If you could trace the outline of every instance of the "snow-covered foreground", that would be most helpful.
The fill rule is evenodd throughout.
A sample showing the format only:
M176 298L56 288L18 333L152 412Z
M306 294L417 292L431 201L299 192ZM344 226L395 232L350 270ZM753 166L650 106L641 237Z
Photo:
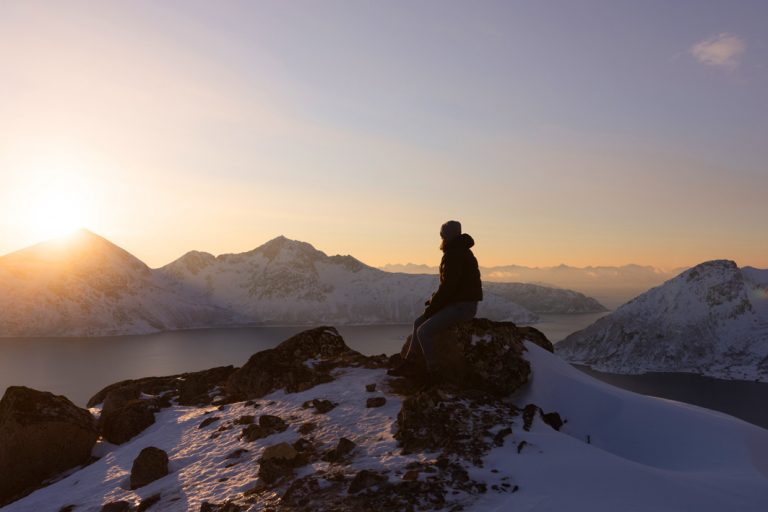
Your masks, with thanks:
M768 502L768 431L728 416L692 406L634 394L594 380L532 343L525 343L533 372L531 383L512 398L520 407L533 402L546 411L558 411L567 422L558 433L537 418L528 433L515 421L503 447L495 448L484 458L483 468L469 466L470 478L488 483L488 492L480 496L458 496L468 510L565 511L761 511ZM351 462L342 470L353 474L362 468L389 472L389 479L398 481L407 462L426 458L424 454L402 455L393 436L402 398L387 391L388 378L383 370L341 369L336 380L293 395L279 391L257 401L258 407L237 402L220 411L213 407L172 407L159 413L155 424L123 446L96 445L101 459L50 486L4 508L2 512L59 510L65 505L76 505L74 511L99 510L102 504L122 499L134 503L160 492L163 499L149 510L197 511L203 501L221 503L253 487L257 481L258 459L265 446L299 439L298 426L307 421L316 421L315 442L324 448L332 448L342 435L358 443ZM147 445L166 449L171 461L171 474L133 492L128 483L132 461ZM291 426L285 431L251 443L240 440L238 427L222 431L216 440L209 437L221 426L247 415L273 414L284 418ZM325 414L315 414L301 404L315 398L331 399L339 405ZM298 470L298 476L328 469L329 462L316 462ZM386 395L387 404L379 408L365 408L367 397ZM519 486L517 492L498 493L491 487L506 482ZM386 392L366 393L365 384L374 383ZM221 419L200 430L201 421L215 415ZM249 451L236 458L226 458L241 447ZM261 502L250 509L261 510Z

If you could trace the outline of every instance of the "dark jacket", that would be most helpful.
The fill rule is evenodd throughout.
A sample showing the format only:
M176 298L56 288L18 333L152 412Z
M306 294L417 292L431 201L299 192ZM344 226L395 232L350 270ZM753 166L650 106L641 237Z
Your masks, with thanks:
M425 315L429 317L433 315L448 304L456 302L476 302L481 301L483 297L480 273L477 261L470 248L474 246L474 241L470 235L462 234L443 245L444 254L440 264L440 284L438 289L427 303Z

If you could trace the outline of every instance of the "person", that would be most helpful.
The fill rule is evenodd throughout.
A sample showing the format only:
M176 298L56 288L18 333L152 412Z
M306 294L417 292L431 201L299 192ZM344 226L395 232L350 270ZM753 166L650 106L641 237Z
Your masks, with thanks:
M443 253L439 269L440 273L440 283L438 289L425 303L426 309L414 322L410 346L402 364L387 373L394 376L415 377L425 374L428 381L434 380L434 373L437 365L436 342L441 332L463 321L471 320L476 315L478 303L483 298L481 278L478 263L471 249L474 245L474 240L470 235L462 232L460 221L451 220L441 225L440 236L442 240L440 247Z

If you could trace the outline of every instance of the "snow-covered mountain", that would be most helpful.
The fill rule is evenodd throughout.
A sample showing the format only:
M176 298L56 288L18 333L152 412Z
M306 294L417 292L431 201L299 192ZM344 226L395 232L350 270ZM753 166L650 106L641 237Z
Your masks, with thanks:
M6 512L70 510L88 512L136 508L174 512L294 510L452 510L485 511L520 510L543 512L570 510L598 512L639 511L755 512L763 509L768 498L768 431L726 415L676 402L634 394L594 380L530 341L521 355L530 363L530 381L509 398L495 400L483 395L483 406L475 409L462 405L463 395L449 388L404 395L382 368L339 367L321 384L289 392L282 388L253 400L221 405L165 405L148 428L120 446L100 440L91 452L99 459L60 477L56 482L4 507ZM421 405L447 417L453 427L477 434L477 439L434 424L435 443L445 439L444 447L405 448L409 422L429 422L429 418L404 418L402 413ZM148 447L167 454L165 471L155 469L150 483L132 486L142 451ZM559 414L565 423L555 426L536 410ZM91 410L104 415L108 405ZM158 399L145 393L143 401Z
M410 322L423 311L423 303L437 287L438 282L435 276L385 272L366 265L351 256L329 256L306 243L278 237L249 252L216 256L207 253L191 252L159 270L171 281L175 281L180 292L244 314L253 322L312 323L387 323ZM604 311L603 307L595 300L575 292L530 285L499 283L484 283L485 297L480 304L479 315L494 319L526 323L536 321L536 313L567 313Z
M249 252L216 256L204 252L192 251L162 268L152 269L121 248L85 229L68 237L36 245L0 258L0 336L72 336L132 334L187 328L261 323L282 324L339 324L408 323L423 311L423 303L438 286L437 276L385 272L367 265L350 256L329 256L306 243L278 237ZM597 301L576 292L533 285L510 283L485 283L486 293L478 311L481 316L527 324L537 321L539 313L585 313L605 310Z
M652 371L692 372L720 378L768 381L768 271L749 267L740 268L731 260L714 260L697 265L665 283L637 297L614 312L604 317L585 329L571 335L556 345L557 352L569 361L586 364L598 370L619 373L642 373Z
M62 239L46 242L0 257L0 336L70 336L127 334L231 323L233 319L231 313L206 303L191 301L167 288L164 278L131 254L101 237L86 230L81 230Z

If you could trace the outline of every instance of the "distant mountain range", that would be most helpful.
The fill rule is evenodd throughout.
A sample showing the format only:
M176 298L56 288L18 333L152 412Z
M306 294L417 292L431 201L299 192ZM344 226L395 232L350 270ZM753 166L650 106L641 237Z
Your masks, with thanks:
M749 267L739 268L732 260L714 260L697 265L665 283L643 294L581 331L574 333L556 345L557 352L569 361L588 365L598 370L617 373L643 373L651 371L692 372L720 378L768 381L768 271Z
M482 276L486 280L496 282L513 282L538 284L543 286L564 288L578 291L595 298L610 308L617 307L649 289L662 283L680 273L685 268L680 268L668 271L653 267L631 264L622 266L604 266L574 267L566 265L547 267L529 267L517 265L509 265L489 267L481 267ZM409 264L389 264L379 268L386 271L416 274L438 274L437 267L420 264L407 263Z
M423 303L437 287L437 276L387 272L368 266L351 256L329 256L306 243L278 237L251 251L217 256L193 250L165 267L152 269L123 249L86 229L63 239L46 242L0 257L0 336L88 336L144 333L175 329L256 324L361 324L410 322L423 311ZM540 313L586 313L606 310L599 302L580 293L528 284L502 283L485 283L485 297L478 315L521 323L534 323Z

